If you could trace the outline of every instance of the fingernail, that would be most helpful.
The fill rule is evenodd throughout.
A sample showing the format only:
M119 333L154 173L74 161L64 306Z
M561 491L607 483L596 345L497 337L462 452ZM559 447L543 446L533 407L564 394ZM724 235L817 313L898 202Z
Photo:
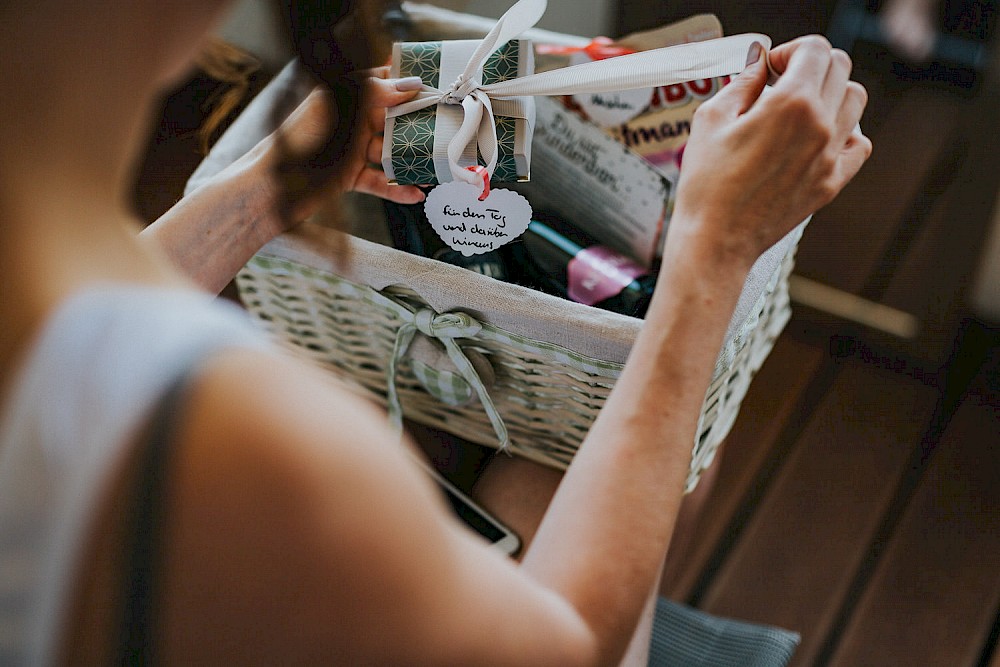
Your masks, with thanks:
M760 58L763 50L761 44L758 42L754 42L749 49L746 62L746 68L757 62Z
M399 79L396 80L394 85L397 91L404 92L409 92L419 90L423 87L423 84L421 78L417 76L412 76Z

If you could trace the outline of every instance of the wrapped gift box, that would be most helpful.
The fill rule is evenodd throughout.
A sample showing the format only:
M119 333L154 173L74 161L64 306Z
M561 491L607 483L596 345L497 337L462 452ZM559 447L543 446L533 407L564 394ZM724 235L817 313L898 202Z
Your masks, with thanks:
M447 146L463 122L464 111L461 105L440 104L386 120L382 164L389 182L398 184L431 185L452 180L447 157ZM407 42L394 44L390 77L419 76L426 86L444 91L462 73L479 44L479 40L454 40L437 42ZM510 101L496 100L493 104L498 143L498 162L491 180L496 183L528 180L534 115L534 98L520 97ZM511 40L495 50L484 62L479 80L485 85L534 73L533 45L527 40ZM464 167L484 163L473 141L466 149L458 163Z

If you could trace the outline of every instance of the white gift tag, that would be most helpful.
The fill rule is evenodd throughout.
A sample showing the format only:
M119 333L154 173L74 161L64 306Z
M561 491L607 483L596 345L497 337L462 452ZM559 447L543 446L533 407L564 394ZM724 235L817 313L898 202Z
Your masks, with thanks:
M425 202L425 212L432 227L448 246L467 257L492 251L513 240L525 232L531 219L532 209L527 200L518 193L503 189L492 189L485 200L479 201L483 189L461 181L453 181L436 186L428 195Z
M614 92L581 94L573 95L574 99L582 108L589 119L599 126L604 127L614 127L631 121L649 106L653 95L653 89L646 88Z
M582 108L589 119L600 127L614 127L632 120L650 106L654 92L654 88L641 88L623 91L599 93L582 93L573 95L573 99ZM570 61L572 65L592 62L586 54L574 54Z

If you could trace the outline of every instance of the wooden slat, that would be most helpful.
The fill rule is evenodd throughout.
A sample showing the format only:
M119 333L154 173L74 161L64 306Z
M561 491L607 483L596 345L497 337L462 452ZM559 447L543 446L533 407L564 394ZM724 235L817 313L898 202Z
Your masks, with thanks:
M906 92L887 112L873 133L874 155L834 202L818 213L801 243L797 259L797 273L848 292L859 293L879 263L888 244L939 155L950 148L951 131L955 124L954 116L964 101L941 91L915 88Z
M817 409L700 605L707 612L781 626L801 632L803 640L792 663L798 665L811 665L834 622L895 491L912 450L920 438L934 404L934 391L907 378L852 362L841 370L831 389Z
M856 665L911 665L953 667L976 666L992 626L1000 596L1000 413L992 407L967 404L960 408L937 448L922 479L848 625L830 667L852 667Z
M661 593L673 599L684 602L691 596L718 546L727 536L733 518L757 477L758 472L767 460L790 418L795 416L798 404L826 355L825 349L798 341L787 335L781 337L755 378L741 406L740 414L721 451L717 463L719 469L714 485L704 504L694 537L683 555L678 571L667 573Z
M968 203L969 215L956 218L951 215L951 201L943 201L928 218L926 226L890 280L884 296L883 303L911 314L919 321L916 337L909 341L899 341L897 348L922 359L926 359L931 367L943 364L947 359L955 331L961 318L965 313L963 299L965 286L969 284L976 268L987 216L975 217L973 204ZM949 200L957 199L964 189L949 188Z
M952 335L962 314L964 292L980 262L985 237L993 215L1000 176L1000 133L985 130L1000 122L1000 107L995 103L1000 83L990 79L974 105L967 109L962 119L963 141L968 143L968 155L956 174L952 185L915 239L908 252L900 255L897 270L892 272L883 302L917 315L923 322L922 337L912 352L921 357L943 362L949 350Z
M920 329L920 321L908 312L890 307L809 279L795 274L790 277L789 288L790 297L794 305L802 305L818 310L849 323L858 324L903 339L915 339Z

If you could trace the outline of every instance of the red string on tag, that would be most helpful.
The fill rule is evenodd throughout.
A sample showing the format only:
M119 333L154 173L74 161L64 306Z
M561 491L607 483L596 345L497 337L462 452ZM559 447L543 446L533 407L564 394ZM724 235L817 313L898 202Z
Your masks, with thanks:
M618 56L631 54L637 51L628 47L616 45L610 38L598 36L594 38L586 47L579 47L538 44L535 49L539 54L552 55L567 55L579 52L586 53L592 60L596 61Z
M479 198L479 201L483 201L489 196L490 190L490 179L486 168L480 165L466 167L466 169L482 177L484 186L483 191Z

